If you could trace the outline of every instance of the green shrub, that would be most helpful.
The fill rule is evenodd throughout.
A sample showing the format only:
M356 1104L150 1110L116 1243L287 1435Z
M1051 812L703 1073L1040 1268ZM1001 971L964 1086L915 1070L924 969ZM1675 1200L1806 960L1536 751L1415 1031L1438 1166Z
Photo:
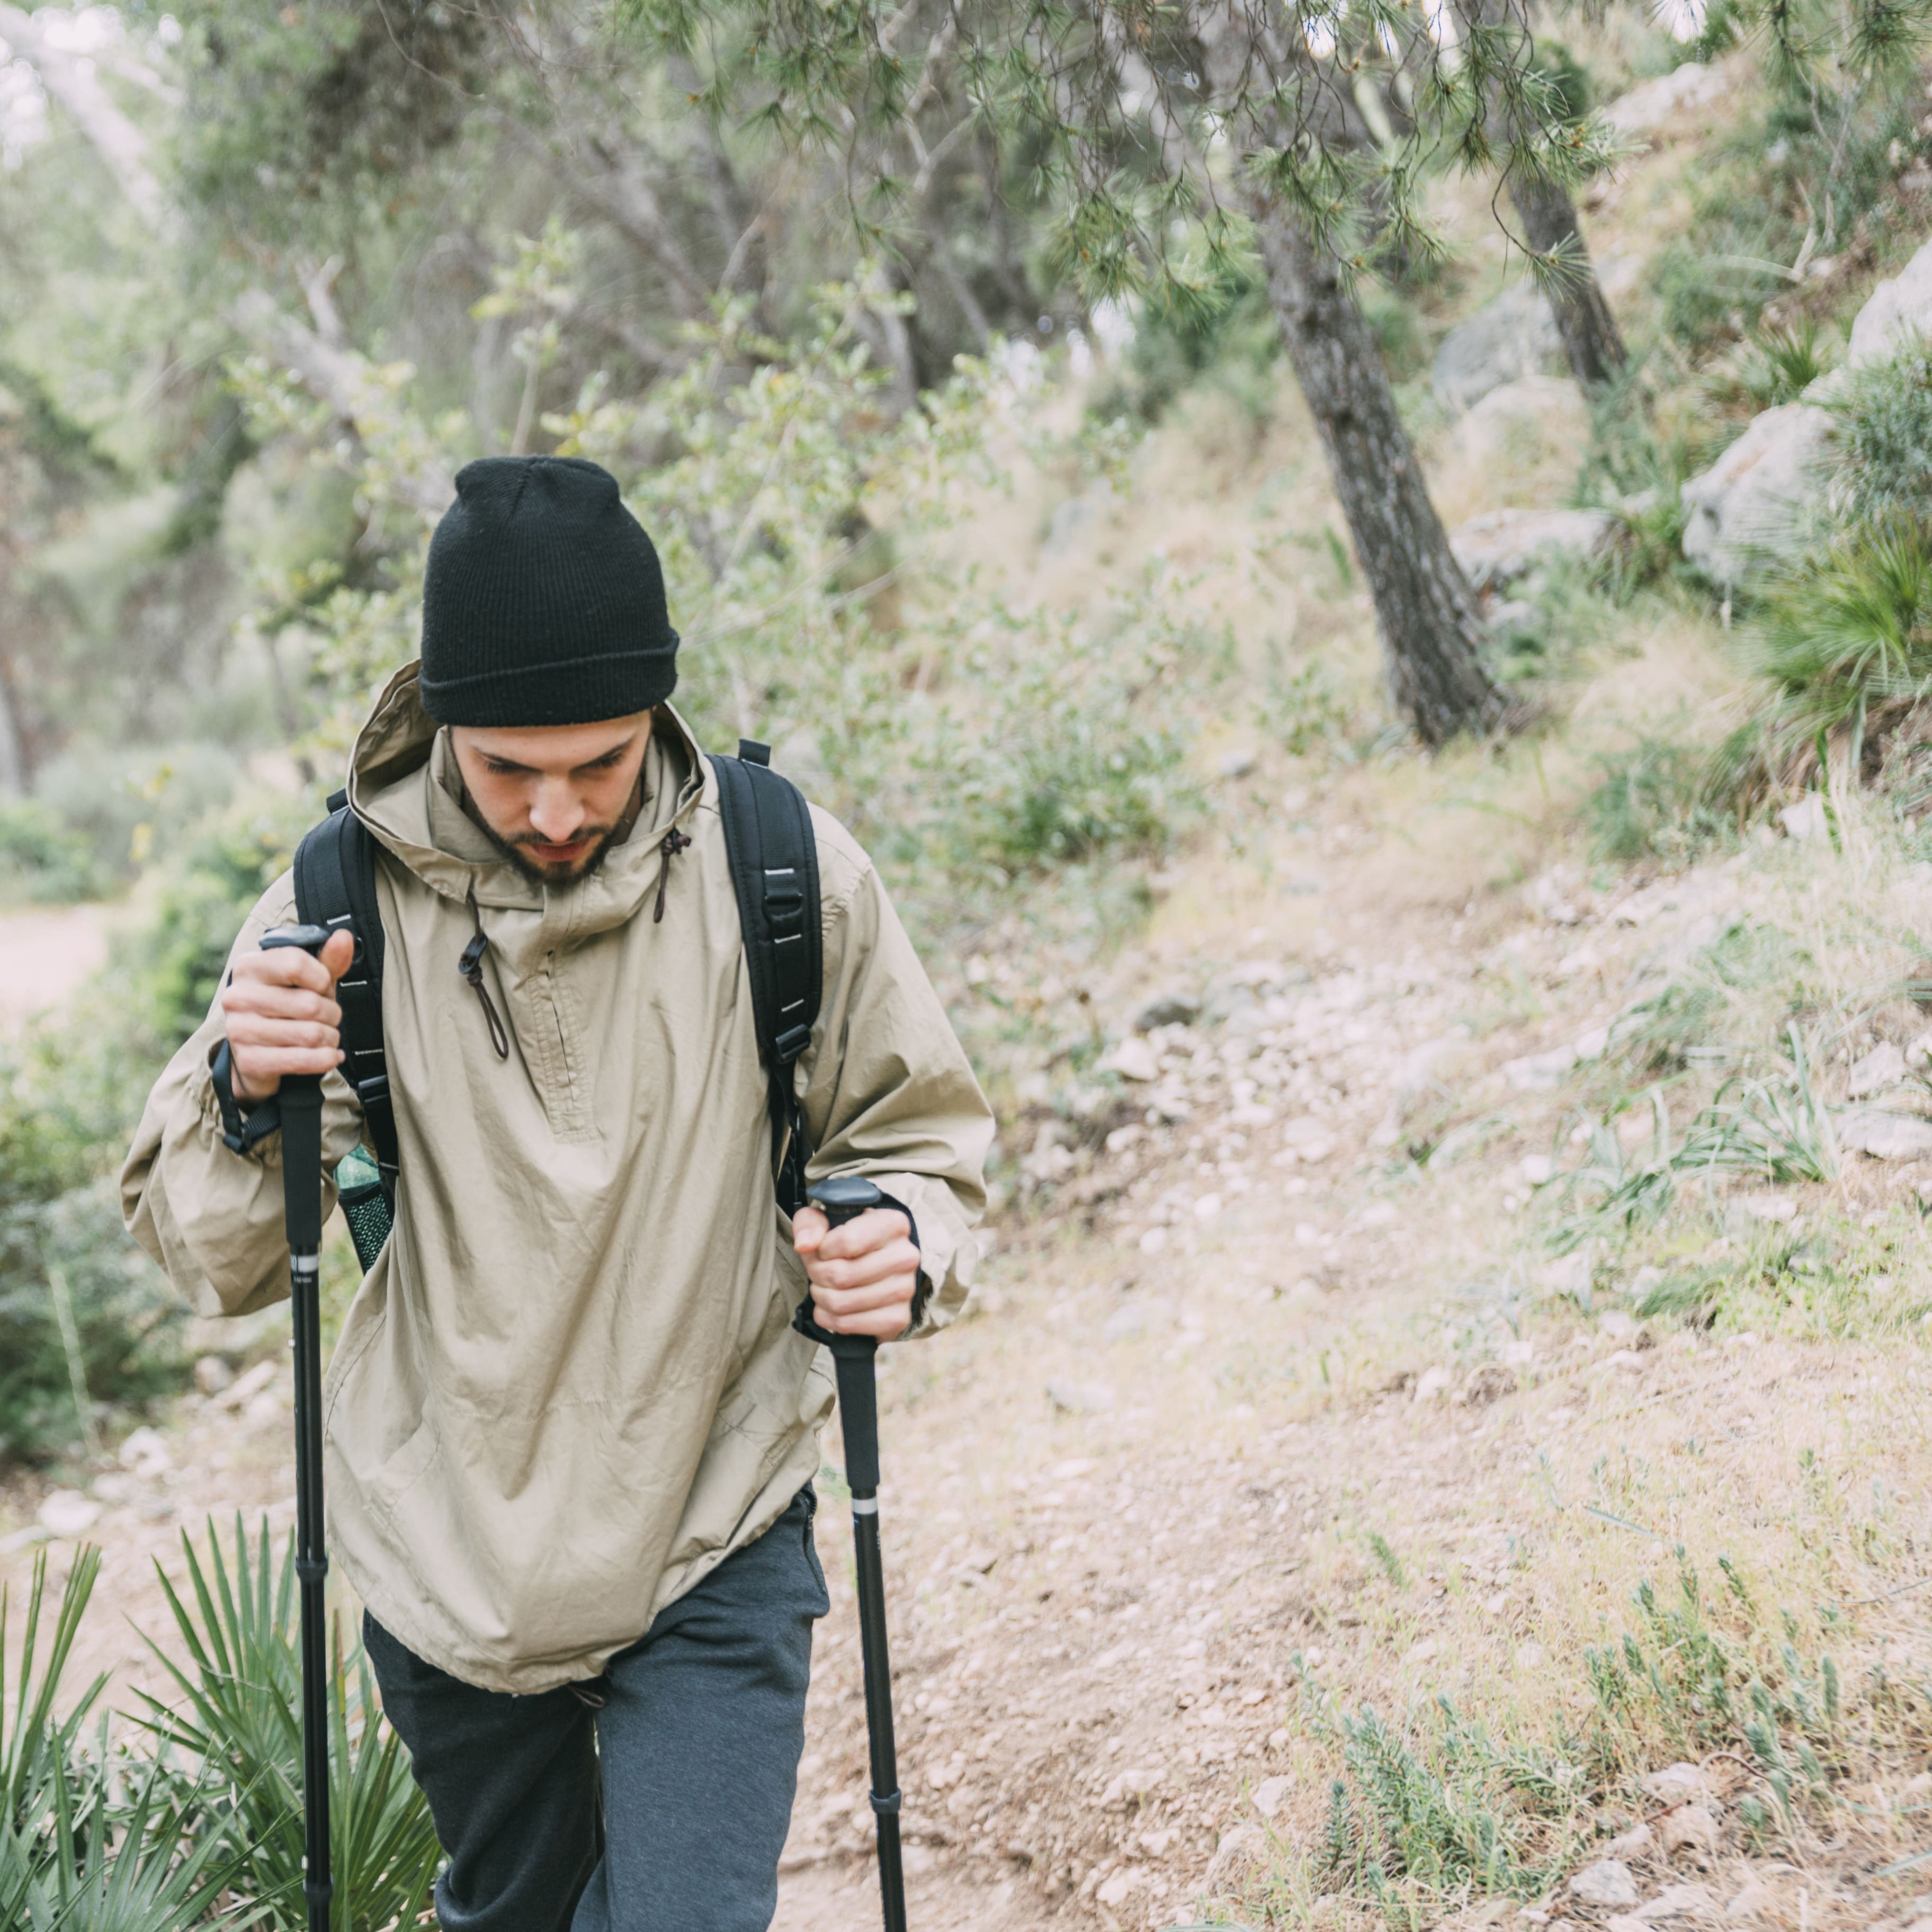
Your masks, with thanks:
M1210 300L1196 310L1152 302L1142 304L1120 381L1097 390L1093 407L1112 415L1124 404L1144 422L1156 421L1185 390L1204 378L1234 396L1252 416L1264 413L1271 392L1267 376L1280 351L1280 334L1259 262L1251 260L1232 260L1216 268Z
M302 800L250 804L218 815L183 838L176 850L160 857L151 917L140 929L118 942L109 973L124 992L130 1016L169 1050L200 1024L209 1009L235 937L259 896L288 867L299 832L321 814Z
M1753 331L1737 370L1738 385L1755 410L1762 410L1796 400L1826 372L1830 359L1822 344L1816 322L1809 316L1774 326L1760 326Z
M1842 246L1854 233L1906 220L1888 206L1896 142L1917 150L1916 105L1908 88L1877 88L1854 103L1803 93L1774 94L1761 116L1745 118L1717 146L1692 179L1692 218L1688 232L1657 253L1647 271L1665 333L1696 358L1752 330L1767 302L1792 292L1790 272L1810 240L1815 254Z
M1583 802L1582 816L1598 857L1624 862L1649 859L1682 867L1729 835L1729 820L1714 807L1710 794L1706 756L1673 741L1646 736L1630 749L1598 759L1604 777Z
M0 1459L40 1460L89 1439L106 1404L137 1404L178 1386L182 1366L178 1336L187 1311L157 1268L124 1234L114 1186L104 1180L40 1203L0 1210Z
M178 1339L185 1311L159 1273L123 1230L112 1176L152 1082L169 1053L205 1016L234 935L258 894L285 866L294 829L306 820L307 808L292 802L249 814L229 814L182 843L160 869L147 923L118 939L103 980L57 1019L45 1022L0 1052L0 1459L42 1460L88 1438L102 1406L140 1405L179 1385L184 1366Z
M1932 531L1921 524L1896 521L1856 530L1791 572L1772 592L1746 648L1750 667L1773 688L1763 718L1763 759L1773 778L1798 777L1798 762L1816 756L1824 736L1843 730L1851 734L1853 769L1883 754L1885 734L1920 704L1932 685Z
M100 888L89 840L65 824L44 801L36 799L0 800L0 900L22 899L39 902L69 903L96 896Z
M1852 528L1862 523L1904 518L1932 522L1932 340L1916 334L1888 360L1851 370L1829 405L1837 418L1834 465L1838 487L1834 511Z

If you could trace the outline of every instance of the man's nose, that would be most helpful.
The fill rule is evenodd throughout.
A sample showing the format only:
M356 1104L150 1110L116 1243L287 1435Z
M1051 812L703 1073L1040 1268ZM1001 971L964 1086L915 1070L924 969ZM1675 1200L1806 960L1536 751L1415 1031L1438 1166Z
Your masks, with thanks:
M541 782L530 811L531 827L545 841L555 845L568 843L583 826L586 815L582 802L568 784Z

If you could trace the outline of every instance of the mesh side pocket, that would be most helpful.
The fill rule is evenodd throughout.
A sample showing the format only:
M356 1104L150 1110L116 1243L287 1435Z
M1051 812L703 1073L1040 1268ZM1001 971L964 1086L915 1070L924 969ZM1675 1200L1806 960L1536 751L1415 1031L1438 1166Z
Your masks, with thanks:
M364 1149L357 1148L338 1165L336 1174L339 1204L350 1230L359 1264L365 1274L374 1264L393 1229L393 1210L376 1164Z

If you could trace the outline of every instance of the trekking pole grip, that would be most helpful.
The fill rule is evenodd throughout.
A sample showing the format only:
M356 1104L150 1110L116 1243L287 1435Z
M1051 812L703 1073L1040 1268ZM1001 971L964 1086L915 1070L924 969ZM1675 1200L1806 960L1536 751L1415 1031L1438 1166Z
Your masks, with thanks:
M875 1368L877 1340L872 1336L835 1334L822 1328L817 1321L814 1306L808 1295L794 1318L797 1330L826 1347L833 1357L849 1486L856 1498L875 1496L880 1478ZM815 1184L808 1191L808 1199L824 1211L831 1227L841 1226L882 1203L884 1197L874 1183L860 1177L837 1177Z

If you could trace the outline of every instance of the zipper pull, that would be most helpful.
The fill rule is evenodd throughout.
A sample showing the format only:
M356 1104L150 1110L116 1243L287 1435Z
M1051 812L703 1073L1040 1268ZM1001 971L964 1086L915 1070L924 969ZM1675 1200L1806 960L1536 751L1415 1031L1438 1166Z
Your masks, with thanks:
M661 842L660 848L663 858L652 922L662 922L665 908L667 889L671 860L691 845L692 839L674 826Z
M490 944L481 926L480 915L472 885L466 898L474 926L474 935L465 946L458 962L460 974L477 994L482 1004L494 1049L500 1060L508 1060L510 1045L504 1024L490 996L483 975L482 962Z

